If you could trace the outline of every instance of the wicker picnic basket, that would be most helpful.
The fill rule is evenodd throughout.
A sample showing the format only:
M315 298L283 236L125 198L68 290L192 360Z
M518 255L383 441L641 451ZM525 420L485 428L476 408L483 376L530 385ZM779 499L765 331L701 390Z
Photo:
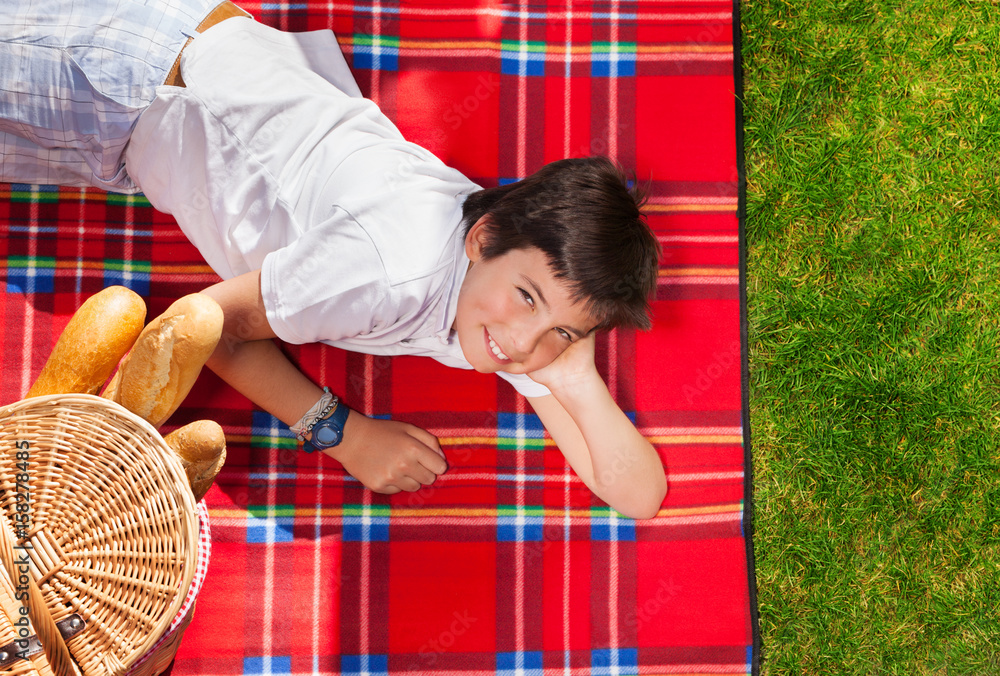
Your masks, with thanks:
M153 676L166 669L178 648L180 638L193 613L196 574L199 587L207 561L207 521L203 507L196 507L184 470L154 427L115 403L95 396L75 394L34 397L0 408L0 586L0 674Z

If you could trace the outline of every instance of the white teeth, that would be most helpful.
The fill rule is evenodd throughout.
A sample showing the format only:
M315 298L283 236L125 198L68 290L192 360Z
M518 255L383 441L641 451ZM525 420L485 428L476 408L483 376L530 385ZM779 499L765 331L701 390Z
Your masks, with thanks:
M498 346L490 335L489 339L489 343L491 350L495 356L502 360L510 360L507 356L501 352Z

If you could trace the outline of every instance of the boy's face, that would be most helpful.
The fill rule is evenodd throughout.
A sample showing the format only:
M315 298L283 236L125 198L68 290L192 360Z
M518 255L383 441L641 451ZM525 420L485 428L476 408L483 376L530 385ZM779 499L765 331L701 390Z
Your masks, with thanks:
M590 332L596 323L584 310L582 303L574 304L564 283L552 274L544 252L535 248L512 251L490 260L484 260L480 252L486 236L486 222L482 218L470 231L466 239L466 251L471 263L460 291L454 326L465 357L478 372L529 373L547 366L570 345Z

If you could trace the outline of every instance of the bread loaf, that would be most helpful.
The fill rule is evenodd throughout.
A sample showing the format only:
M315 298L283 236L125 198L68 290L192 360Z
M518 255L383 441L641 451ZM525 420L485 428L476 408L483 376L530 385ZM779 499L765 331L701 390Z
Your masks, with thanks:
M103 396L113 400L157 427L164 423L180 405L189 393L204 365L213 352L220 338L223 325L223 313L217 302L204 294L191 294L176 301L161 315L152 321L141 333Z
M135 341L143 327L146 313L145 303L139 295L122 286L111 286L90 297L74 314L60 336L38 378L27 394L28 397L55 394L81 393L96 394Z
M188 424L163 437L167 444L180 458L197 503L206 494L226 459L225 437L222 428L218 423L208 420L201 420Z

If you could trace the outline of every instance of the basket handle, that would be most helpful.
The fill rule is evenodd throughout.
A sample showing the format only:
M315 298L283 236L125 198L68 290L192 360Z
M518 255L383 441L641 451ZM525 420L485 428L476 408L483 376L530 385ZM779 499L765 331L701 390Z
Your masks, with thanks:
M14 547L15 539L7 519L0 517L0 560L14 587L18 590L17 599L21 601L24 587L21 583L22 579L27 578L28 608L29 617L55 676L80 676L80 672L56 624L34 579L30 574L29 558L26 553L21 557L15 557Z

